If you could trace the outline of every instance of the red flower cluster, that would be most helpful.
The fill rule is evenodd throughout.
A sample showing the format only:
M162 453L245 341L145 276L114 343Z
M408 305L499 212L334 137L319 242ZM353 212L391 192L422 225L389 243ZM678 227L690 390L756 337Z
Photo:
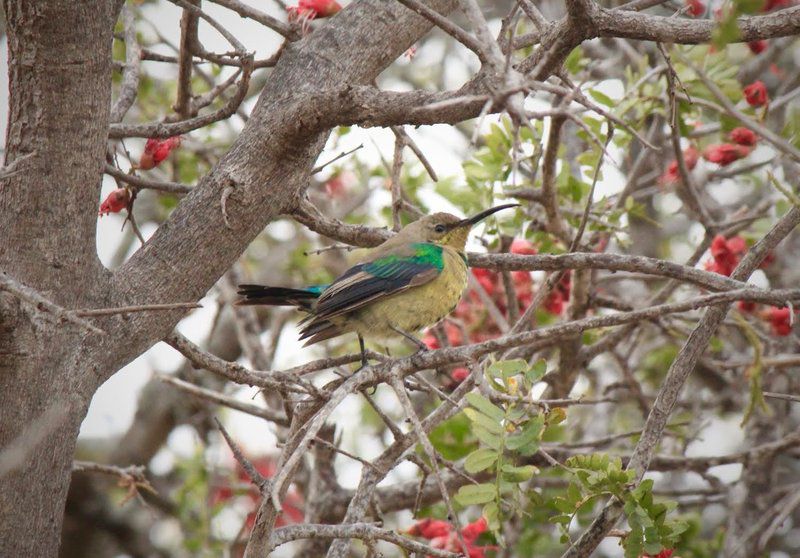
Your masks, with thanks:
M660 185L665 185L675 183L681 180L679 166L677 160L672 160L665 171L662 175L659 180ZM695 146L691 145L683 150L683 158L688 170L693 170L696 166L699 159L699 153Z
M742 127L737 127L730 132L729 137L732 142L738 145L747 146L752 147L756 145L758 137L752 130Z
M335 0L299 0L298 5L287 8L289 22L301 22L301 28L304 34L309 33L309 22L314 19L330 17L339 12L342 8L340 4Z
M764 317L769 324L773 335L778 336L788 336L792 333L793 318L791 314L790 308L786 307L781 308L771 307L765 312Z
M743 91L747 102L750 106L757 107L763 106L769 102L769 99L765 84L762 81L758 80L745 87Z
M768 45L768 41L764 40L756 40L747 43L748 47L752 53L757 55L761 53L766 49Z
M706 11L706 7L704 3L699 0L685 0L685 6L688 8L686 13L694 17L699 17L703 15Z
M118 213L123 209L127 208L131 198L129 189L124 188L119 188L112 191L101 204L99 208L98 215L102 216L112 213Z
M791 334L793 325L793 318L790 309L787 307L780 308L776 307L770 307L762 311L757 314L761 319L768 323L772 334L776 336L787 336ZM751 301L738 301L737 306L738 310L746 314L755 314L758 304Z
M571 285L571 272L567 271L552 291L545 302L543 307L550 313L559 315L562 314L569 300Z
M486 550L496 550L497 546L475 546L476 539L487 530L488 526L486 519L482 517L480 519L463 527L460 532L461 536L456 533L452 524L446 521L427 518L420 521L410 527L405 533L410 535L428 539L432 548L456 552L466 553L467 558L485 558ZM466 550L461 544L461 537L466 544Z
M716 235L712 242L710 250L713 259L705 263L705 269L729 277L738 264L747 247L745 240L739 236L735 236L728 239L721 235Z
M671 558L674 552L674 549L665 549L655 555L651 555L647 554L641 556L640 558Z
M710 162L715 163L721 166L726 166L738 160L748 156L752 150L750 146L728 143L716 144L708 146L703 152L703 158Z
M474 290L470 290L457 306L453 316L463 324L463 328L449 321L444 322L444 331L450 346L457 346L467 343L481 342L499 336L500 330L489 316L480 295ZM484 268L472 268L472 274L503 315L508 316L507 301L503 287L501 274ZM511 275L517 301L522 312L528 308L533 300L534 292L533 279L528 271L512 271ZM567 273L560 283L543 303L544 310L553 314L561 314L569 300L570 292L570 278ZM515 239L510 246L510 253L525 255L534 255L538 252L532 243L522 239ZM422 341L431 349L438 349L442 346L431 329L423 337ZM454 384L459 383L468 376L469 372L466 368L456 368L449 373Z
M149 170L157 166L169 156L170 152L180 146L182 139L180 135L162 140L152 138L147 140L144 150L139 160L138 168L145 170Z
M282 511L276 521L276 526L283 526L288 524L299 523L304 520L302 495L294 489L290 489L282 503ZM217 480L210 496L212 506L230 501L235 495L230 478L223 478ZM255 485L250 484L246 496L248 503L248 514L246 518L246 527L249 532L254 525L257 511L261 497ZM276 473L274 458L269 456L263 456L250 460L256 469L263 477L270 478ZM240 483L250 483L250 477L237 462L236 471L236 480Z

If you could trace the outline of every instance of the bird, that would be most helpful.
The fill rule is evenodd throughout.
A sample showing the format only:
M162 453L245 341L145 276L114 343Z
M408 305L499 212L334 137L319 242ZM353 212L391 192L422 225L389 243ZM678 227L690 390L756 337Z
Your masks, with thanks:
M405 226L393 236L371 250L363 259L329 284L298 288L244 284L239 285L237 305L293 306L309 314L301 323L300 339L305 341L305 346L353 332L358 336L362 366L368 365L364 339L383 340L398 335L406 338L424 351L428 348L413 333L438 322L454 310L467 287L467 260L464 252L469 232L474 225L498 211L519 206L519 204L502 204L463 219L449 213L439 212L425 216Z

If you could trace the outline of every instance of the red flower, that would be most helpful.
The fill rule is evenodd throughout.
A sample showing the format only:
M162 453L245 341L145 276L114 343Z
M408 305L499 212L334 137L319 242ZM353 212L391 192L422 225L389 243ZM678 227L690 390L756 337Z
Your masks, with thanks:
M718 235L713 239L710 250L713 261L707 262L705 266L706 270L718 273L729 277L738 264L742 255L747 249L746 243L742 237L737 236L726 239L723 235Z
M751 301L740 301L737 303L737 307L742 313L746 313L748 314L752 313L756 310L757 304Z
M526 240L522 239L514 239L510 246L510 252L514 254L527 255L534 255L538 253L534 245L530 242Z
M479 536L487 530L488 524L484 517L465 526L460 533L467 548L463 547L460 537L454 532L453 527L449 522L438 520L426 519L419 522L405 532L409 534L429 539L431 548L464 553L470 558L485 558L486 550L496 550L497 546L476 546L475 542Z
M449 535L452 530L452 525L446 521L429 518L425 518L411 526L409 529L405 531L409 535L422 537L430 540L435 538Z
M702 16L706 12L706 7L704 3L699 0L685 0L685 4L688 8L687 13L694 17L698 17Z
M747 43L748 47L752 53L757 55L767 49L768 43L766 40L756 40Z
M678 182L681 178L677 160L673 160L668 166L666 171L662 175L659 180L659 183L663 185ZM693 170L696 166L699 159L699 152L692 144L683 151L684 161L688 170Z
M125 188L119 188L112 191L101 204L98 213L101 216L113 213L117 213L126 208L131 199L129 190Z
M691 145L683 151L684 160L688 169L693 170L696 166L698 162L700 154L697 149L694 145Z
M461 329L456 325L449 321L445 321L443 326L449 346L460 346L463 342L463 337ZM428 330L422 340L430 350L442 348L442 347L438 339L434 334L432 330Z
M665 549L655 555L648 555L646 554L641 556L640 558L671 558L672 554L674 553L674 549Z
M450 376L454 383L459 384L465 380L469 375L469 370L462 367L453 369L450 373Z
M472 544L477 539L479 535L485 532L488 528L488 522L483 516L474 522L469 524L462 528L461 533L464 539L468 544Z
M780 336L787 336L791 334L792 330L792 318L790 309L787 307L782 308L772 307L766 312L766 318L770 325L773 335Z
M299 0L298 5L287 8L289 21L304 21L304 31L305 26L309 20L329 17L334 15L342 9L341 5L335 0Z
M493 295L496 289L498 277L497 273L484 268L474 268L472 271L473 275L489 296Z
M332 198L339 198L344 195L353 182L354 177L352 173L345 171L338 172L327 180L324 185L326 193Z
M439 341L433 333L429 331L423 336L422 341L429 349L433 350L441 348Z
M552 314L561 315L564 310L566 302L563 295L559 291L555 290L549 294L547 301L543 304L546 311Z
M793 0L766 0L761 12L767 12L771 11L775 9L781 9L793 5Z
M703 153L703 157L710 162L715 163L721 166L726 166L737 160L741 159L749 155L751 148L743 145L724 143L726 144L717 144L708 146Z
M757 107L763 106L769 102L769 98L767 92L766 87L762 81L758 80L744 88L745 99L750 106Z
M737 127L732 130L729 135L730 140L735 144L753 147L757 142L758 136L750 129L742 127Z
M172 150L180 146L182 139L180 135L162 140L152 138L147 140L143 153L142 153L138 167L143 170L149 170L157 166L168 157Z
M282 503L282 511L276 521L276 525L281 526L289 524L302 522L304 518L302 495L291 487ZM212 481L215 485L210 496L211 506L224 503L235 496L231 483L232 479L220 477ZM248 490L245 495L250 505L248 514L245 520L246 529L251 530L255 523L257 509L261 498L257 488L250 484ZM251 460L257 471L267 479L275 474L275 459L270 456L260 456ZM236 479L240 482L249 482L250 478L246 471L237 463L235 474Z
M544 304L544 307L547 312L558 315L562 314L569 300L571 287L571 276L568 271L562 278L558 285L553 289Z

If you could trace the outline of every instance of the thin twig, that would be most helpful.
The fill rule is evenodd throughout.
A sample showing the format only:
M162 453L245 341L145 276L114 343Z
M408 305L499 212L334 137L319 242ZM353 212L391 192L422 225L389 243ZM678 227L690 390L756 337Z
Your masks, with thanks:
M72 311L67 310L60 306L52 302L35 290L17 281L11 277L5 272L1 270L0 275L0 290L5 290L20 299L33 305L36 309L53 316L59 320L69 322L84 328L96 334L105 334L105 331L95 326L90 322L81 318Z
M144 312L194 309L203 307L198 303L194 303L188 302L186 303L176 303L156 304L128 306L113 308L79 309L72 311L76 316L83 317L93 317Z
M239 401L229 396L224 395L215 391L200 387L175 377L157 373L154 377L159 380L169 384L195 397L258 417L282 426L288 426L288 420L284 414L276 412L272 410Z

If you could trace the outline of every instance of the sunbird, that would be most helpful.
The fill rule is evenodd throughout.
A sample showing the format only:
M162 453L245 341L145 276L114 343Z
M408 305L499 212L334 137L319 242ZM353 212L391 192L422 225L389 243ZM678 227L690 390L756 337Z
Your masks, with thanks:
M302 322L301 340L306 340L305 346L352 332L358 335L362 365L367 366L364 338L383 339L398 334L415 343L421 350L427 348L412 333L438 322L454 310L467 286L467 261L464 251L468 235L472 226L496 212L520 204L505 204L485 210L465 219L443 212L425 216L401 229L398 233L370 251L362 262L352 267L330 284L299 289L248 284L239 285L237 305L260 305L293 306L309 314Z

